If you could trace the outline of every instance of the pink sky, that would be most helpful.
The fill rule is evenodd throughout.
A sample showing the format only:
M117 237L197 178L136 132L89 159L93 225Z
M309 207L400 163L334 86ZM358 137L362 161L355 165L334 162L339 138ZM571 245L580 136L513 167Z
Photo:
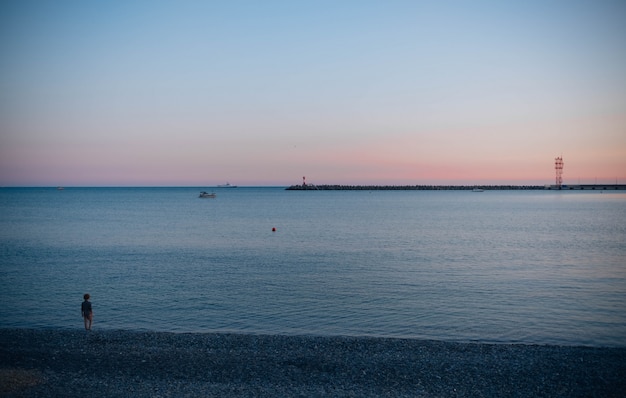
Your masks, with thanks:
M626 6L620 2L534 1L508 5L489 2L403 3L327 2L304 4L277 1L270 4L251 2L221 5L197 3L109 2L98 4L43 2L0 4L0 51L0 186L211 186L229 181L240 186L300 184L302 176L318 184L554 184L554 157L564 156L564 183L626 183L626 26L623 22Z

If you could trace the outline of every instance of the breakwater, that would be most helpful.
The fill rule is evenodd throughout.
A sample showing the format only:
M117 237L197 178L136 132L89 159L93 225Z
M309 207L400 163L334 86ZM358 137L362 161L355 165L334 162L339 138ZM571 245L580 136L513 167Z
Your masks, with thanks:
M551 189L572 190L626 190L626 184L584 184L566 185L564 184L559 188L555 186L546 187L546 189Z
M469 185L316 185L309 184L305 185L292 185L285 190L363 190L367 191L378 190L466 190L470 191L491 190L542 190L547 188L542 185L491 185L487 186Z
M288 186L285 190L295 190L299 191L306 190L346 190L369 191L392 190L455 190L476 191L499 190L626 190L626 184L603 184L563 185L560 187L553 185L317 185L309 184L305 185L304 184Z

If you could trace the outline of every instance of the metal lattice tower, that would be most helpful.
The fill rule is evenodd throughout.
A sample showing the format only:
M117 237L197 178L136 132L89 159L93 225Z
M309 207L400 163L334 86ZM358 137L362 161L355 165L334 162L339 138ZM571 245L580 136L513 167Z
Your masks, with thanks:
M563 167L564 163L563 162L563 158L558 156L555 160L556 181L556 188L561 189L563 178L562 180Z

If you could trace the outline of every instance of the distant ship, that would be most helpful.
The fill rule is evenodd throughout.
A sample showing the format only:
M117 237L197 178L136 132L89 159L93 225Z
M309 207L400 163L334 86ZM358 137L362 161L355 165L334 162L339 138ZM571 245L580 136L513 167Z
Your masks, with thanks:
M238 186L232 185L231 184L227 182L226 184L218 185L219 188L235 188Z

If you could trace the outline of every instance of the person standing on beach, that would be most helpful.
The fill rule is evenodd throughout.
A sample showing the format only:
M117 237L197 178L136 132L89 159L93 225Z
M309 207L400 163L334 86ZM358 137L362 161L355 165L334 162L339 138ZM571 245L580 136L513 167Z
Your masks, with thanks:
M81 311L84 321L85 329L87 330L91 330L91 329L93 318L92 303L88 300L90 299L90 295L88 294L84 294L84 300L81 306Z

